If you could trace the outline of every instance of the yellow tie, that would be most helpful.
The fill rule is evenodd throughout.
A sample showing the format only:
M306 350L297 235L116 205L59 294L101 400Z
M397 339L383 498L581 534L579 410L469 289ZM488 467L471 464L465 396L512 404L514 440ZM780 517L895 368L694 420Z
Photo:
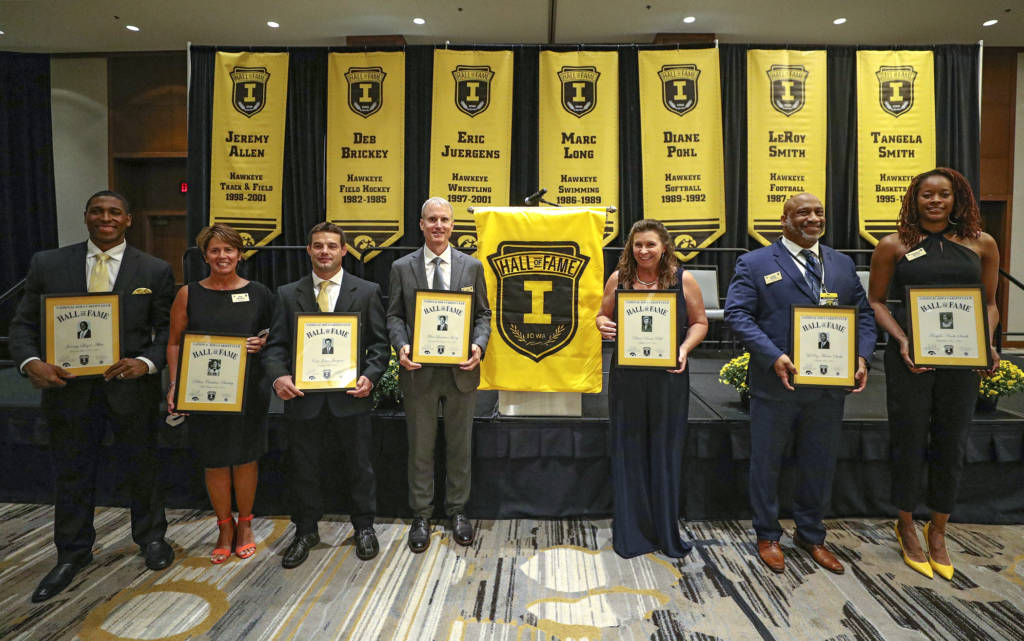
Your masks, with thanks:
M88 288L88 292L107 292L111 291L107 262L111 257L103 252L96 255L96 261L91 271Z
M329 296L329 289L330 281L322 281L319 286L319 290L316 301L319 309L322 312L326 312L333 311L330 309Z

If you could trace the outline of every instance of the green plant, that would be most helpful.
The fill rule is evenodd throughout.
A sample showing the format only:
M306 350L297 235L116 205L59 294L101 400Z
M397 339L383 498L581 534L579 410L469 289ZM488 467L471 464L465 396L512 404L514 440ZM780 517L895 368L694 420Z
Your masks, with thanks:
M390 400L396 406L402 405L402 394L398 384L398 362L396 354L393 348L391 348L388 366L372 390L372 394L373 406L375 409Z
M978 395L982 398L991 399L1024 391L1024 371L1008 360L1001 360L999 366L993 375L989 377L984 377L980 379Z
M723 365L719 373L719 382L723 384L733 386L736 390L742 394L749 393L749 387L747 381L747 373L749 364L750 356L749 352L745 352L739 356L732 359Z

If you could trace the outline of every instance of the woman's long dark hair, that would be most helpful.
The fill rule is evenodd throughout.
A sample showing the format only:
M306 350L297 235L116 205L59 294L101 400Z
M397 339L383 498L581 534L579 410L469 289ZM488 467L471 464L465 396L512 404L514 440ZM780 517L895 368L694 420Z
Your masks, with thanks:
M970 185L964 176L956 170L944 167L939 167L914 177L902 200L897 228L900 241L905 247L910 248L917 244L925 234L921 228L917 200L922 183L929 177L938 175L947 178L952 185L954 196L954 206L949 218L949 223L953 228L955 235L961 238L977 238L981 231L981 220L979 208Z
M636 282L637 274L637 265L633 252L633 244L636 234L642 232L653 231L657 233L665 249L658 266L658 289L669 289L674 286L676 272L678 268L678 261L675 256L668 231L661 222L655 219L641 219L632 225L627 242L617 265L617 269L619 273L618 281L625 286L631 286Z

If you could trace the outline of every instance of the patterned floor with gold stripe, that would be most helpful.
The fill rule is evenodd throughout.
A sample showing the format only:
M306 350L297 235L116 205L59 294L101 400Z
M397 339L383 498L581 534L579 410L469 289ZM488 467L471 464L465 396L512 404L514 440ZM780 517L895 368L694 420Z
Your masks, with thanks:
M408 641L700 640L833 640L1024 639L1024 526L950 525L949 546L957 571L952 583L920 576L900 562L889 519L831 520L829 542L848 570L840 577L819 568L785 536L787 572L776 577L757 561L748 521L687 522L683 530L696 547L682 562L653 554L624 561L611 550L609 520L529 520L477 521L477 541L466 549L454 544L443 529L436 526L429 550L415 556L405 547L408 521L386 520L376 525L382 553L370 563L356 559L349 523L339 520L320 523L322 542L299 569L284 571L279 563L293 531L287 518L258 518L253 522L259 543L257 556L213 567L206 558L214 541L214 522L209 512L171 510L168 538L176 548L176 563L161 573L148 572L129 537L127 510L108 508L97 510L95 559L62 594L43 604L32 604L27 597L55 560L51 544L52 506L0 504L0 638L22 641L87 640L205 640L298 641L396 639Z

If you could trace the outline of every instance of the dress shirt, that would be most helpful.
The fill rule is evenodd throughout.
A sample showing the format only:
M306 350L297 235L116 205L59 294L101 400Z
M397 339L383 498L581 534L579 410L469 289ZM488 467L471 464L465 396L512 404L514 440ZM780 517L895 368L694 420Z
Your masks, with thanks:
M451 274L451 267L452 251L450 243L440 255L435 254L424 244L424 258L426 274L426 279L428 284L432 283L434 267L432 260L439 255L441 262L439 266L442 280L445 289L450 290L451 286L450 278Z
M333 311L336 306L344 273L343 267L338 272L328 279L321 279L314 271L312 274L314 294L314 299L318 295L321 282L329 282L328 288L329 310Z
M799 252L807 249L813 253L818 260L819 267L821 271L822 285L824 281L824 267L818 242L815 242L810 248L805 248L795 243L782 235L781 240L783 245L790 254L802 275L806 281L807 275L804 261Z

